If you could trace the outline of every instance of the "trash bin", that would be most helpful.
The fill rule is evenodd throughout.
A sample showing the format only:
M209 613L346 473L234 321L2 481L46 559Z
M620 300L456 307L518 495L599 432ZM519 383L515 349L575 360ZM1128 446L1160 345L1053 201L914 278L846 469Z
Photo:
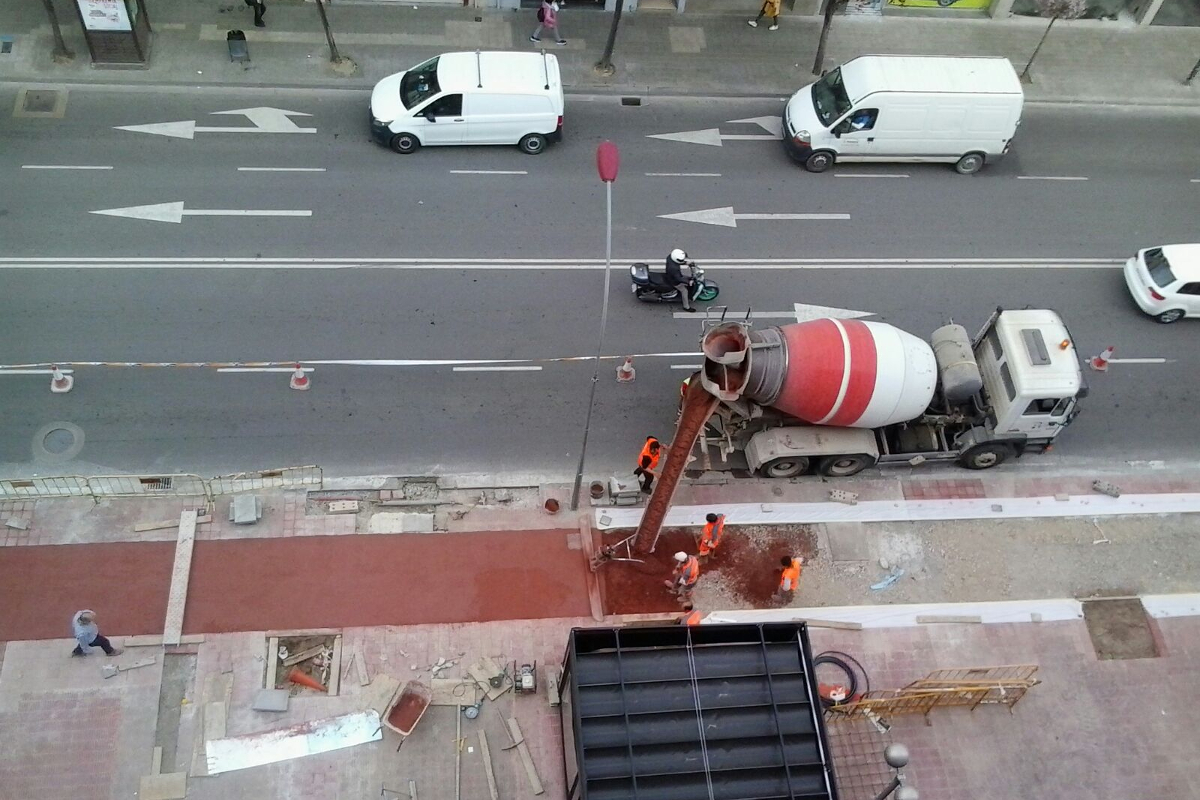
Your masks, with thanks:
M242 30L229 30L227 33L227 43L231 62L248 62L251 60L249 54L245 34Z

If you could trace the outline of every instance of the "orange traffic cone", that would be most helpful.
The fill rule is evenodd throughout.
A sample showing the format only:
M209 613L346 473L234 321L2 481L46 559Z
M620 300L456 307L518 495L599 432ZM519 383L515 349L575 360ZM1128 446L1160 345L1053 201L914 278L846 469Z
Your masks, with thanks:
M303 391L308 390L311 385L310 380L299 363L297 363L289 383L291 389Z
M57 365L52 365L52 374L51 391L54 393L62 393L69 392L73 387L74 378L70 375L64 374Z
M323 692L327 692L327 688L297 667L293 667L287 676L287 680L295 684Z
M633 366L633 356L628 356L624 358L623 363L616 369L618 383L632 382L635 378L636 372Z
M1107 371L1109 362L1114 354L1116 348L1109 346L1100 355L1090 359L1089 364L1093 370L1102 372Z

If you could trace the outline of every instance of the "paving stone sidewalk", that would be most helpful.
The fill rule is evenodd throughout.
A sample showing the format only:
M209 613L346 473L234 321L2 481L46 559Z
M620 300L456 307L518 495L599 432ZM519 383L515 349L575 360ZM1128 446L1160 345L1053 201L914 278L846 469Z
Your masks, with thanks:
M67 40L77 57L67 66L54 63L49 25L35 3L8 3L0 7L0 31L13 36L13 52L0 58L0 80L79 83L368 88L378 79L444 51L467 49L526 49L533 13L392 4L331 4L327 13L340 50L358 69L333 68L314 4L272 2L265 29L255 29L244 4L156 0L147 4L155 35L148 69L112 71L91 68L74 10L63 0L57 0ZM636 13L624 17L615 52L616 75L606 79L593 70L607 39L610 16L569 6L560 19L567 46L556 49L568 89L577 92L616 92L646 96L667 94L782 96L810 81L820 24L818 17L786 15L780 30L771 34L745 26L744 13ZM1137 25L1127 21L1083 20L1056 24L1030 71L1029 99L1042 101L1198 105L1200 87L1182 84L1200 53L1200 28ZM1020 17L1000 21L970 17L938 18L890 14L880 17L838 16L830 32L826 68L861 54L900 53L1007 56L1021 70L1030 59L1047 21ZM231 63L224 40L227 29L245 29L252 59L249 64Z

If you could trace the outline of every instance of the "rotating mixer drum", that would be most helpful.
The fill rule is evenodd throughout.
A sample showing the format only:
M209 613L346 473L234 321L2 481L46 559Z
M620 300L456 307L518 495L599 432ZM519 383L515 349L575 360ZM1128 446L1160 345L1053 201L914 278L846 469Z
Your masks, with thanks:
M724 323L709 330L703 340L705 363L701 378L706 389L725 402L749 399L812 424L862 428L874 428L916 418L926 411L937 386L938 370L933 350L926 342L889 324L856 320L821 319L758 330L741 323Z

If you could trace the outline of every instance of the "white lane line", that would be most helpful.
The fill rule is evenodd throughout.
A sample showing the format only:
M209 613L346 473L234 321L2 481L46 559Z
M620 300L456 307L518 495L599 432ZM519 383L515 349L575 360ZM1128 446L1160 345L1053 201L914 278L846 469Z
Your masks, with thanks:
M217 373L295 373L295 367L263 367L257 368L243 367L237 368L228 367L216 369ZM315 370L310 367L302 367L302 372L309 373Z
M743 320L747 315L745 311L730 311L723 313L710 310L704 313L694 313L683 311L674 312L673 317L677 319L712 319ZM751 311L749 315L750 319L782 319L795 320L797 315L795 310L790 311L770 312L759 312Z
M252 258L226 257L0 257L0 263L20 262L125 264L144 262L167 263L212 263L333 264L350 264L371 263L417 265L446 263L453 265L465 264L528 265L544 264L588 265L603 266L605 259L523 258L450 258L440 257L420 258L410 257L376 258L256 257ZM1074 257L1070 258L1019 257L974 258L937 257L931 258L850 258L840 257L818 258L727 258L706 260L705 264L789 264L810 265L839 264L881 264L903 266L909 263L954 265L968 263L1011 265L1061 263L1088 265L1124 264L1128 257L1116 258ZM659 255L619 258L613 261L658 261L663 257ZM614 264L614 268L626 269Z
M507 171L503 170L450 170L450 174L477 174L500 175L527 175L528 171L520 170Z
M0 369L0 376L7 375L52 375L54 370L48 369ZM67 368L58 370L65 375L72 374L75 370Z
M1160 364L1169 363L1169 360L1165 358L1128 358L1120 359L1115 358L1106 360L1110 363L1139 364Z
M1190 179L1190 182L1193 183L1200 183L1200 179Z
M834 178L906 178L911 177L907 174L877 173L835 173Z
M1076 176L1023 176L1017 176L1017 180L1039 180L1062 181L1087 181L1088 177Z
M238 167L237 170L241 172L326 172L325 168L282 167Z
M690 173L682 172L678 173L662 172L646 172L644 176L653 177L721 177L721 173Z
M698 371L702 369L702 365L678 364L670 365L670 369L679 370Z
M22 165L22 169L39 170L113 170L114 166L100 165Z
M455 372L507 372L530 371L541 371L544 367L535 365L527 366L456 366L451 369Z

